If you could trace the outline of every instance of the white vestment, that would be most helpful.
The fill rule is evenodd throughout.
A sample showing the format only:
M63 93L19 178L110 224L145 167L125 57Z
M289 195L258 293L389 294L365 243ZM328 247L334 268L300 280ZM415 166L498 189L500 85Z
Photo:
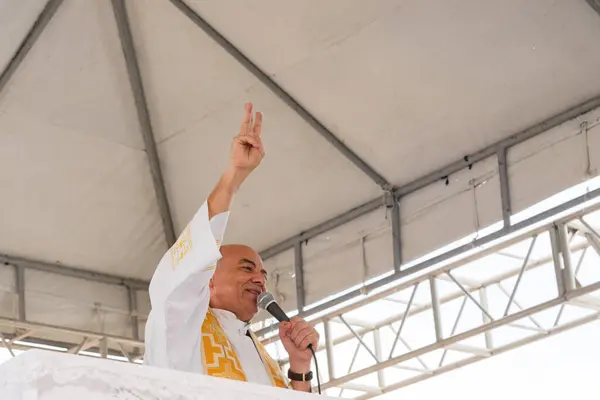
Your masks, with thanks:
M201 355L201 328L208 310L210 295L208 284L215 270L217 261L222 257L219 250L228 220L229 212L225 212L208 219L208 206L206 200L179 238L178 242L163 256L151 280L149 290L151 309L145 329L145 349L144 364L154 366L189 372L204 373ZM240 320L230 311L213 309L214 313L234 348L249 382L271 385L270 378L251 338L245 335L249 325Z

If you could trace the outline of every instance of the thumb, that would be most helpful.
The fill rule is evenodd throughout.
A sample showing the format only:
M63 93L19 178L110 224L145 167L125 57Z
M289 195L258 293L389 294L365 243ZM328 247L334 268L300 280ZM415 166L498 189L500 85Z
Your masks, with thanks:
M279 326L279 334L281 338L286 337L288 333L291 329L291 323L289 322L281 322Z

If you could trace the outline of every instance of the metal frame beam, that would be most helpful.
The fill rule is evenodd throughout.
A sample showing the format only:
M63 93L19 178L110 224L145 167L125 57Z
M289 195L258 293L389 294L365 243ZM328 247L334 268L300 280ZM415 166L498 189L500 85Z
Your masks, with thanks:
M457 255L475 246L479 246L498 239L505 235L527 227L577 204L595 197L600 194L597 190L571 201L564 205L555 208L493 234L481 238L469 245L463 246L412 267L404 271L398 272L383 279L372 283L367 289L371 290L411 274L436 263ZM27 269L39 270L77 278L110 284L123 285L142 290L147 290L149 282L142 280L96 272L74 267L0 254L0 264L23 266ZM600 107L600 96L592 99L531 127L476 153L468 158L470 163L498 153L498 149L507 149L558 125L587 112ZM261 252L261 257L265 259L275 255L302 242L349 222L359 217L386 205L386 198L382 196L322 223L271 248ZM393 192L396 197L400 194L404 195L427 184L436 182L440 177L452 171L458 171L463 168L469 168L465 160L461 159L445 168L411 183ZM360 295L360 291L354 291L341 297L311 309L303 314L305 316L314 313L323 311L332 306ZM394 253L400 256L400 248L396 248ZM396 220L393 208L392 217ZM399 222L396 230L400 229Z
M325 343L319 346L317 352L326 353L330 379L322 385L322 389L333 388L360 390L365 393L361 398L367 399L452 370L596 320L600 315L600 299L589 294L600 291L600 281L587 281L577 286L568 286L557 296L524 307L518 301L521 277L539 268L547 267L558 276L570 276L576 283L586 249L593 248L594 228L585 222L584 215L600 210L600 203L581 210L577 210L489 248L448 265L442 265L433 270L355 303L333 311L310 322L316 325L325 324ZM104 356L121 356L123 361L138 361L143 355L144 343L134 338L113 336L102 333L0 317L0 331L8 338L2 343L15 349L28 348L27 343L48 344L66 349L75 354L88 350ZM460 268L493 253L500 253L505 249L518 243L526 243L531 238L525 259L512 270L484 278L478 281L460 276ZM360 316L353 312L404 290L412 292L403 313L381 320L362 324ZM430 323L437 334L432 342L419 347L413 347L402 329L406 322L432 309L434 318ZM425 299L415 306L413 300L420 283L436 281L454 282L454 291L442 295L430 284L429 302ZM537 237L543 232L555 232L553 254L531 261L530 257ZM463 315L464 305L470 301L481 310L480 325L458 333L457 327ZM357 349L347 372L345 366L333 363L337 346L348 341L356 342ZM499 326L509 326L531 336L516 339L499 347L494 347L496 330ZM445 333L441 328L441 317L449 312L448 303L463 300L451 333ZM410 370L419 374L387 386L381 372L386 368ZM497 293L508 305L489 309L487 289L497 287L502 291ZM542 324L536 320L535 314L560 306L557 321ZM578 263L573 259L574 270L567 275L562 268L554 269L550 267L556 258L568 264L576 252L580 252ZM569 313L568 305L594 312L582 317L578 314L566 324L561 322L562 313ZM385 329L390 329L395 337L391 352L383 354L385 343L376 337ZM437 350L445 350L439 363L427 365L421 356ZM377 372L378 379L375 385L357 385L355 379ZM588 239L585 243L568 240L567 227L581 230L580 235ZM346 327L348 334L333 339L330 326L333 322ZM485 348L466 344L461 341L481 334L485 339ZM467 354L469 358L456 362L445 361L448 350ZM355 368L356 354L361 346L371 357ZM69 342L53 342L45 338L49 334L63 333ZM412 359L418 361L424 368L410 367L402 363ZM510 284L516 276L517 281L510 291L505 288L503 282ZM396 342L401 342L406 350L394 351ZM134 299L130 299L132 317L136 316ZM539 284L553 285L552 276L547 276L547 281ZM518 322L526 318L534 324L529 326ZM267 338L262 341L265 345L277 341ZM339 370L344 369L345 374L335 375L334 368ZM285 365L289 360L281 358L280 365ZM538 279L540 275L534 272L531 278ZM369 338L370 332L374 334L374 343ZM479 301L474 297L479 293ZM131 323L137 323L133 317Z
M294 264L295 270L296 296L297 307L300 312L304 311L305 303L304 278L303 261L302 245L299 241L294 248L294 256L295 260Z
M405 269L400 272L388 275L369 284L360 288L348 292L333 299L299 313L299 316L306 318L312 315L323 312L342 303L346 302L359 297L366 291L368 293L388 284L424 270L437 264L447 261L464 253L496 241L501 239L507 235L528 229L533 226L574 207L578 206L596 198L600 197L600 188L577 197L562 204L542 212L508 227L478 238L471 242L452 249ZM278 328L278 323L275 323L258 331L257 335L262 336Z
M26 310L25 287L25 268L22 266L15 266L16 288L17 293L18 297L18 313L20 321L26 321Z
M511 223L510 219L512 214L508 176L507 148L502 148L497 151L498 168L500 184L501 199L502 209L502 214L505 228L509 227Z
M586 0L589 5L600 15L600 0Z
M151 121L148 109L142 80L138 64L136 53L130 28L129 20L124 0L112 0L112 5L129 78L139 121L145 145L145 149L147 154L155 193L160 213L167 246L170 247L176 242L176 236L161 168Z
M550 230L555 223L567 223L585 214L600 210L600 203L583 210L572 213L558 220L548 222L533 230L514 237L507 241L499 243L480 252L475 253L446 265L441 266L429 272L428 275L435 275L442 281L445 276L445 272L453 270L488 255L499 252L508 247L518 243L528 237L533 237ZM338 309L334 309L315 318L307 318L314 324L319 324L326 320L331 320L346 312L352 311L378 300L386 299L390 296L403 290L412 287L422 280L425 274L402 282L396 285L352 303ZM489 282L480 282L478 286L469 281L473 290L492 284L499 280L503 280L517 276L522 273L523 267L497 277ZM363 335L375 329L401 320L404 314L400 314L380 324L376 324L367 329L358 330L358 334ZM266 336L274 329L270 327L257 331L257 335L265 338L262 343L267 344L277 341L277 336ZM526 263L526 271L532 270L553 260L554 254L550 257ZM419 313L431 309L431 304L413 304L412 308L406 311L406 315ZM571 252L582 250L593 245L592 241L582 245L577 245L571 248ZM447 295L440 299L441 304L457 299L457 295ZM336 338L334 344L341 343L350 338L351 336ZM408 304L412 303L409 299Z
M6 85L23 61L57 11L63 0L49 0L21 43L16 52L0 76L0 94Z
M433 184L478 162L495 155L501 150L505 151L510 148L577 117L600 107L600 95L599 95L532 126L452 163L447 166L400 187L396 188L393 192L397 199L412 193L428 185ZM293 247L297 241L305 241L375 210L384 205L384 198L376 198L366 203L347 211L316 226L282 241L260 252L262 258L267 259Z
M529 282L553 288L553 276L569 276L562 267L557 269L551 267L557 254L567 265L575 253L579 252L577 266L571 273L574 281L579 282L579 271L588 248L593 247L592 236L587 230L581 234L588 239L584 244L567 240L566 227L583 215L600 209L600 203L592 208L576 212L516 237L485 252L437 269L366 299L357 304L351 304L312 321L316 326L338 320L346 327L348 333L333 339L328 335L317 351L325 355L327 363L331 365L330 355L335 354L336 347L352 341L356 348L364 348L371 357L365 357L357 367L355 354L345 375L331 377L321 385L323 390L333 388L358 390L365 393L357 398L367 399L382 393L387 393L400 388L525 345L600 319L600 299L590 294L600 292L600 279L588 275L584 284L566 286L564 291L553 294L549 290L547 297L526 300L525 307L517 300L518 294L524 295L518 283L525 274ZM515 244L524 244L531 240L524 262L512 270L493 275L494 269L483 263L479 265L480 271L487 270L490 274L479 282L459 277L461 267L474 268L472 261L485 258L489 253L496 253ZM354 329L346 322L346 314L358 319L357 311L361 309L365 318L370 319L368 311L377 303L400 291L406 295L412 291L407 307L402 314L371 323L371 327L364 329ZM409 341L402 337L405 321L426 322L418 315L433 310L433 320L427 320L427 328L421 326L413 327L414 338L425 328L435 332L435 336L417 348L411 347ZM412 369L419 374L396 379L394 384L387 386L379 377L379 373L387 368L406 368L405 362L413 359L421 363L424 369ZM555 248L547 255L529 262L537 236L543 233L556 232ZM366 340L367 335L378 332L389 328L395 337L389 356L383 358L376 338L374 337L374 352ZM457 329L467 302L473 302L481 312L480 322L473 327L472 320L461 332ZM449 304L463 300L450 333L444 333L441 327L441 316L453 312ZM418 307L411 307L412 300L419 285L429 282L428 303ZM443 279L454 284L454 291L447 290L447 294L439 297L434 281ZM440 362L428 367L420 357L444 349ZM546 320L542 323L536 318L536 314L550 310L559 311L555 322ZM448 350L465 354L467 358L454 362L445 360ZM561 322L561 315L571 311L566 305L588 311L587 315L578 312L570 315L566 323ZM371 384L361 381L362 386L356 386L357 380L378 373L378 379ZM482 337L484 344L477 346L462 342L473 337ZM406 350L395 352L395 344L399 339L405 346ZM513 328L510 338L498 328L504 326ZM512 285L516 276L518 282L508 291L503 285ZM284 366L290 361L285 358L277 361ZM533 271L544 267L544 275ZM489 308L491 298L498 307ZM280 341L267 339L262 344ZM336 367L345 370L345 366L338 363ZM524 319L531 321L529 325L522 323ZM487 291L498 287L500 291ZM478 311L472 310L471 317ZM475 297L479 293L479 302Z
M149 282L142 280L92 271L59 264L55 264L42 261L34 260L2 254L0 254L0 265L11 265L27 269L40 271L81 279L102 283L109 284L126 286L141 290L148 290Z
M182 0L170 0L172 4L201 29L212 39L270 90L322 136L328 142L339 152L358 168L367 176L384 190L388 190L393 187L387 180L370 166L348 147L308 111L296 100L255 64L236 47Z

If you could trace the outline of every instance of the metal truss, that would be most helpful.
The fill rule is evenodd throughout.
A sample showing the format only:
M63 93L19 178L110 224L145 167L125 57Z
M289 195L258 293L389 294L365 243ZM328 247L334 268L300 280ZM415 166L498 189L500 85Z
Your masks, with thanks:
M120 361L141 362L143 356L144 342L139 340L105 334L98 332L87 331L39 323L0 317L0 347L4 346L14 358L16 350L26 350L37 348L72 354L96 357L109 358ZM65 338L59 341L40 338L47 335L53 335ZM7 331L12 331L12 333L2 333Z
M600 237L597 230L587 220L592 211L586 210L567 217L547 224L478 253L430 271L350 305L325 314L312 321L321 333L321 341L317 354L322 371L322 386L331 395L368 399L479 361L597 320L600 316ZM276 335L264 339L272 355L285 354ZM286 366L288 359L279 358L280 365ZM600 221L600 211L591 216Z
M438 265L418 276L371 293L365 298L312 319L322 338L317 354L322 374L322 388L332 395L368 399L517 348L600 319L600 203L511 237L449 263ZM0 342L12 352L41 345L50 346L51 350L139 363L143 356L144 343L140 340L7 318L0 318ZM267 334L261 340L284 368L288 359L277 355L285 354L276 334ZM135 310L135 302L130 302L131 323L135 328L144 317ZM59 341L41 339L54 334L66 339Z

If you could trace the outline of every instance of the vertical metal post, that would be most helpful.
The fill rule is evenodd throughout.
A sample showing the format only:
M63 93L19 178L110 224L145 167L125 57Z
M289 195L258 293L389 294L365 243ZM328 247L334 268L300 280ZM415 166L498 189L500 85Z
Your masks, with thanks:
M503 147L497 150L497 155L501 196L502 212L504 223L504 229L508 228L510 225L510 218L512 213L511 206L509 184L507 162L507 149Z
M25 268L19 265L15 267L16 276L16 289L18 297L18 315L20 321L26 321L26 311L25 288Z
M129 305L129 310L131 317L132 330L132 334L134 339L139 340L139 322L137 302L137 294L136 290L129 286L128 285Z
M328 371L329 378L330 380L335 379L335 367L333 345L333 339L331 335L331 321L328 319L324 321L324 333L326 346L326 350Z
M399 204L395 198L393 194L391 194L392 207L391 208L392 228L393 254L394 268L396 272L400 272L402 262L401 235L400 213Z
M303 268L302 242L296 242L294 247L295 261L295 280L296 284L297 306L299 312L303 312L305 305L304 279Z
M383 360L382 348L380 330L375 328L374 332L374 336L375 354L379 360ZM378 381L378 385L381 389L386 386L385 381L385 377L384 370L380 369L377 373Z
M480 298L482 307L486 310L489 310L489 306L487 292L487 288L483 286L480 290ZM485 335L486 348L492 351L493 347L493 343L492 330L486 330L484 335ZM487 313L482 312L483 323L486 324L490 323L492 321L489 317Z
M557 283L558 296L563 296L566 292L563 278L561 258L560 257L560 243L558 231L558 227L556 225L552 225L549 231L551 244L552 254L555 272L555 276Z
M560 242L560 250L562 254L563 264L563 282L565 291L572 291L575 287L575 283L573 273L571 257L570 251L568 243L568 237L567 228L565 224L561 224L557 226L558 231L558 235Z
M102 358L107 358L108 352L108 346L107 339L106 337L102 337L99 342L99 346L100 354Z
M440 312L440 306L438 294L437 289L437 283L435 277L431 276L429 279L430 288L432 305L433 316L435 329L436 341L437 342L441 341L443 338L442 326Z

